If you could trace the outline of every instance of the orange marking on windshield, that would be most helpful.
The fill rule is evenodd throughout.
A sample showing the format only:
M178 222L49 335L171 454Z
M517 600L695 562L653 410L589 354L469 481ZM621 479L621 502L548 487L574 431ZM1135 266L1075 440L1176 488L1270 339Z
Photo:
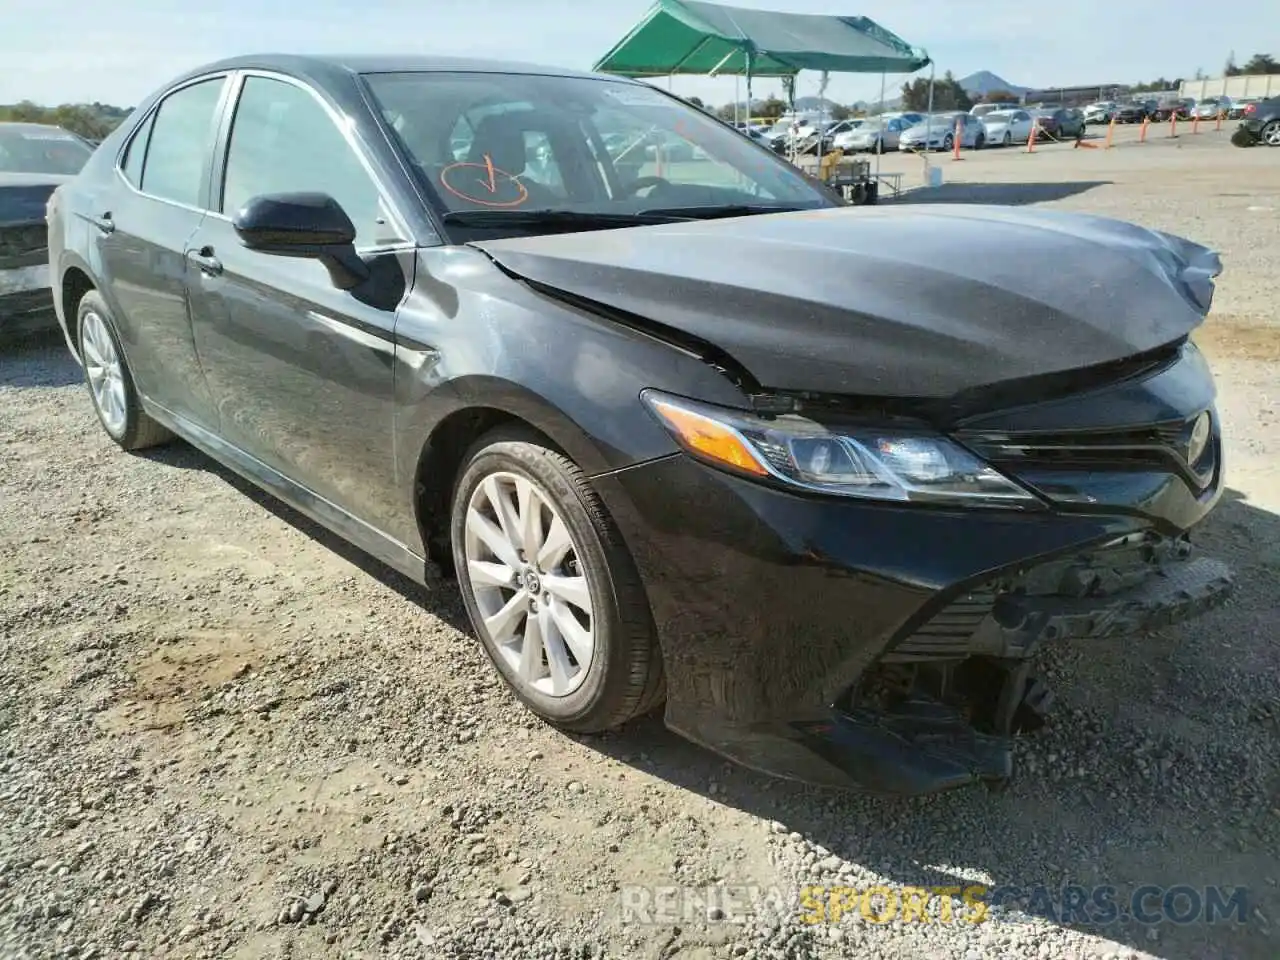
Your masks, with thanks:
M491 156L487 152L484 156L484 163L487 171L488 179L487 184L484 184L490 193L495 193L497 188L495 168Z

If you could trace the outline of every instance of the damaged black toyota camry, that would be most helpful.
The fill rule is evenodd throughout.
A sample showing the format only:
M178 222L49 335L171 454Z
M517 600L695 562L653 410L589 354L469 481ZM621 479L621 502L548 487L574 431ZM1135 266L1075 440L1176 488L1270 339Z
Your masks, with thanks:
M256 56L197 69L148 98L49 202L49 248L58 315L105 433L127 451L180 437L415 580L454 573L479 640L497 671L532 712L569 731L601 732L661 706L669 728L749 767L811 782L908 795L1011 778L1011 738L1042 723L1051 698L1033 665L1048 645L1106 643L1201 613L1227 598L1232 576L1217 560L1192 556L1189 537L1222 492L1222 446L1212 377L1188 334L1207 316L1221 262L1213 252L1184 239L1097 217L988 206L853 207L719 121L644 83L519 65L449 60Z

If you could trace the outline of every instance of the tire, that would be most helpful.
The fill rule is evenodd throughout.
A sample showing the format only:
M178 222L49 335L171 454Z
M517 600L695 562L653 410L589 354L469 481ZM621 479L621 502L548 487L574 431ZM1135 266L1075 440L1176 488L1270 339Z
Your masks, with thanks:
M137 451L165 443L173 439L173 434L143 411L118 337L110 310L97 290L89 290L77 306L76 321L77 339L87 388L96 414L105 432L118 446L127 451Z
M451 503L451 541L457 578L471 623L491 663L514 693L533 713L562 730L591 734L615 728L659 705L664 696L662 663L647 599L632 559L598 497L577 466L530 430L503 428L481 438L469 451ZM521 533L507 538L502 531L494 498L506 503L510 526L519 530L530 505L536 506L542 537L558 528L568 536L549 558L526 564ZM511 610L495 637L494 614ZM576 636L577 656L562 628ZM546 635L531 633L531 623ZM533 657L522 657L529 644ZM498 586L496 574L508 582Z
M942 149L944 152L954 150L954 136L949 133L944 138Z
M1264 124L1259 133L1259 140L1269 146L1274 147L1280 147L1280 119L1273 119Z
M1011 146L1012 142L1012 137L1010 132L1006 131L1002 138L1001 144L1003 147L1007 147Z
M985 145L985 134L980 133L975 137L974 149L979 150L983 149Z
M884 144L882 138L877 137L875 141L871 152L877 155L882 155L884 152Z

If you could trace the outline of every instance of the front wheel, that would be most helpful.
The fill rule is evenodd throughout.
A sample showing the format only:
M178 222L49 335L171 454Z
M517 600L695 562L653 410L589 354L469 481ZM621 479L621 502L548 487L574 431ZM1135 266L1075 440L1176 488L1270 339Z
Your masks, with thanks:
M954 147L954 139L953 135L949 133L944 138L942 146L943 151L951 151Z
M110 310L99 293L91 289L80 301L77 312L80 357L93 407L104 430L113 441L126 451L134 451L165 443L174 436L142 410L134 382L114 327Z
M979 150L983 149L985 145L985 134L980 133L975 137L974 149Z
M1007 147L1012 144L1012 137L1010 132L1006 131L1003 136L1001 140L1002 146Z
M658 705L663 690L662 665L646 597L630 555L596 495L577 466L529 430L501 430L481 439L473 448L452 499L452 551L463 600L487 656L518 698L538 716L563 729L592 734L613 728Z

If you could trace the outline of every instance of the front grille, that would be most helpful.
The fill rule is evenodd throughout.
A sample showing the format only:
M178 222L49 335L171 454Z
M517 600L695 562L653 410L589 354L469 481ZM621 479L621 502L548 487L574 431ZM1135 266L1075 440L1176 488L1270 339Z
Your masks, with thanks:
M1199 412L1185 419L1161 422L1139 428L1055 433L1006 433L986 432L958 435L959 439L996 467L1015 474L1028 468L1045 468L1053 470L1160 470L1177 472L1201 488L1211 480L1216 466L1216 436L1212 439L1203 455L1194 462L1188 462L1187 453L1191 430L1199 416Z
M42 221L35 222L0 224L0 270L9 270L38 265L47 261L47 248L48 240L47 225Z

